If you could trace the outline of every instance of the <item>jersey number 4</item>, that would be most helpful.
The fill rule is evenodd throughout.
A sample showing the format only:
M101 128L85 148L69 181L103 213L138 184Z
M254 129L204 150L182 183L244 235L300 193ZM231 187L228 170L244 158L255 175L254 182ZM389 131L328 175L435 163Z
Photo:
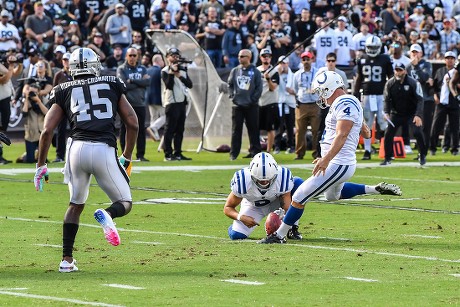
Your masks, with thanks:
M91 97L86 97L82 87L76 87L72 89L71 98L71 109L72 113L79 113L76 118L78 122L87 121L91 120L91 116L90 112L98 119L107 119L113 117L112 107L112 103L108 98L100 97L98 92L101 90L110 90L110 86L107 84L94 84L89 86L90 91L89 96ZM92 106L96 105L106 105L105 110L92 110Z

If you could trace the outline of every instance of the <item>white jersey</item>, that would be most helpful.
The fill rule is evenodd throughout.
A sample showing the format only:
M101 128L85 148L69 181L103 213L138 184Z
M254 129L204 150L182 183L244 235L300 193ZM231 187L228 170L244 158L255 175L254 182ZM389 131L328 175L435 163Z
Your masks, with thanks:
M337 40L337 65L349 65L349 61L351 61L351 59L350 50L354 50L353 37L353 36L349 30L345 29L342 31L337 28L336 30L335 28L335 33Z
M262 207L267 205L276 200L281 196L291 191L294 185L293 178L290 170L284 167L279 168L277 177L275 183L265 193L261 192L254 182L252 181L250 171L248 167L247 167L235 172L231 182L231 189L234 195L244 199L251 203L253 206Z
M343 95L334 100L331 106L325 122L325 129L322 138L320 142L321 146L321 153L323 157L327 154L336 136L336 127L339 120L348 120L354 123L345 143L339 152L331 161L331 163L342 165L351 165L356 164L356 151L363 122L363 110L360 102L354 95Z
M337 41L334 30L328 28L327 30L323 29L314 35L313 44L317 51L316 58L324 62L326 61L326 57L328 53L334 52L335 54L337 47Z
M354 51L363 50L365 50L365 43L367 39L368 38L372 36L372 34L368 33L365 35L361 32L360 32L353 36Z
M444 105L448 105L449 104L449 100L450 90L448 84L449 86L449 80L454 76L456 69L454 68L450 70L444 75L440 93L440 104Z
M406 56L404 55L400 55L402 56L398 59L395 59L392 55L390 58L392 62L393 68L394 68L396 64L400 64L402 63L407 68L411 63L410 59Z
M21 39L18 33L18 29L13 25L9 23L5 24L4 26L1 22L0 24L0 38L4 39L8 38L9 40L1 42L0 43L0 51L6 51L10 49L17 49L17 45L15 41L11 40L12 37L16 37L19 42Z

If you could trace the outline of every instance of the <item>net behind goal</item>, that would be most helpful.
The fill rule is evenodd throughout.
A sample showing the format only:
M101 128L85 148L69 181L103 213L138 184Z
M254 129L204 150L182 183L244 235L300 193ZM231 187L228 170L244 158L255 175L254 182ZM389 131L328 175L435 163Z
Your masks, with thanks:
M228 97L228 94L222 93L219 90L223 83L206 52L202 49L194 38L189 33L179 30L148 30L147 34L150 36L153 42L164 56L168 48L173 47L178 48L181 52L183 58L192 61L188 66L188 73L193 83L193 87L190 91L191 102L188 106L188 113L185 125L185 134L187 147L195 146L197 151L203 150L215 151L218 146L222 144L230 144L231 134L231 115L232 103Z

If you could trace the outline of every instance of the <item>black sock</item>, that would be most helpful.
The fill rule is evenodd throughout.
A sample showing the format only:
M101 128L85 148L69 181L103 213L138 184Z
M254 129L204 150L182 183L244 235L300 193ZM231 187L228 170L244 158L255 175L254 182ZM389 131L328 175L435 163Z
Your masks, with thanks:
M124 216L126 214L126 210L124 205L120 202L114 202L109 208L105 209L110 215L112 218L113 219L115 218Z
M75 238L78 231L79 226L78 224L70 223L64 223L63 226L63 257L73 257L72 255Z

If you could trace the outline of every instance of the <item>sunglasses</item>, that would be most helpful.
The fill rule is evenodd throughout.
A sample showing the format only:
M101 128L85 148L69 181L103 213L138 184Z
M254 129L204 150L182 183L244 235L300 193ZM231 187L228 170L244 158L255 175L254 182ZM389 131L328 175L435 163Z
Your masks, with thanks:
M302 60L303 61L310 61L311 59L307 57L303 57Z
M271 58L271 56L269 55L263 55L262 58Z
M330 60L327 60L327 62L336 62L336 60L332 60L334 59Z
M127 56L132 57L137 57L137 54L130 54Z
M240 55L237 57L242 58L248 57L248 55Z
M235 19L231 21L235 22L240 22L240 20L238 19Z

